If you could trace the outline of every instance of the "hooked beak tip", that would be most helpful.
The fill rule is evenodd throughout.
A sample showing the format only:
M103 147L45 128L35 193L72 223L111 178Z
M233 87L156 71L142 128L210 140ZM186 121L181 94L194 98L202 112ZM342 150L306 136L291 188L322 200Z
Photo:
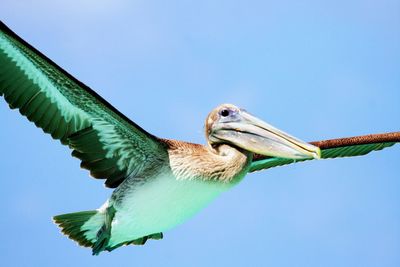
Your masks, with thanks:
M319 147L315 147L318 148L314 151L316 152L313 152L313 158L316 159L321 159L321 149Z

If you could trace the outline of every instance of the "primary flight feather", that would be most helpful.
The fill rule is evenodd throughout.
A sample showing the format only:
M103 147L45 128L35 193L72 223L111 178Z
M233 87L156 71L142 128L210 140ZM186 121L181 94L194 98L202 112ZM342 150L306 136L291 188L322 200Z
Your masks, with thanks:
M105 186L115 189L109 199L98 209L54 216L54 220L61 228L63 233L83 246L90 247L95 255L103 251L111 251L123 245L133 244L137 245L144 244L149 239L162 239L163 232L183 222L197 212L220 194L238 183L247 173L306 160L364 155L370 152L391 146L400 141L400 132L346 138L306 143L286 133L251 115L247 111L230 104L224 104L214 109L207 117L205 130L207 146L155 137L127 118L92 90L69 74L10 30L6 25L0 22L0 93L12 109L17 109L38 127L72 149L72 155L80 159L82 168L88 169L94 178L105 179Z

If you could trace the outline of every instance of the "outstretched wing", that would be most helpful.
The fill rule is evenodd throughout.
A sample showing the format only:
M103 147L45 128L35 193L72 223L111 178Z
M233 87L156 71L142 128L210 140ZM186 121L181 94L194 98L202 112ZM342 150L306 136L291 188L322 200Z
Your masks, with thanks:
M335 139L322 141L310 142L312 144L321 148L321 158L325 159L341 157L349 157L365 155L373 151L377 151L392 146L398 142L400 142L400 132L392 132L394 133L378 134L352 137L348 138ZM256 154L253 159L250 169L251 172L262 170L270 168L289 164L308 160L312 160L312 158L309 159L297 160L281 158L269 157Z
M14 33L4 24L0 21L0 96L4 96L11 109L19 109L20 113L48 133L54 138L73 149L72 155L82 160L81 166L89 170L94 178L106 179L105 185L109 187L117 187L127 176L139 174L149 168L153 169L164 161L167 157L165 145L131 121L88 87L73 77Z

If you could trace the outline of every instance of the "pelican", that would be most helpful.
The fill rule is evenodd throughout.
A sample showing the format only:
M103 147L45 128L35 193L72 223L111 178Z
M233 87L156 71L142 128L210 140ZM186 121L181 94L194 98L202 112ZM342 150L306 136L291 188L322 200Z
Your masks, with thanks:
M0 93L12 109L16 109L43 131L70 148L73 156L81 160L81 167L87 169L94 178L105 179L105 187L115 188L108 200L98 209L54 216L54 221L65 235L74 240L80 245L91 248L94 256L104 251L111 251L123 245L142 245L149 239L162 239L164 232L182 223L200 210L220 194L240 182L247 173L307 160L357 156L389 147L400 141L400 132L369 135L306 143L270 125L243 109L230 104L223 104L211 111L205 122L206 146L180 141L159 138L147 132L121 113L87 86L76 79L17 35L1 22L0 27Z

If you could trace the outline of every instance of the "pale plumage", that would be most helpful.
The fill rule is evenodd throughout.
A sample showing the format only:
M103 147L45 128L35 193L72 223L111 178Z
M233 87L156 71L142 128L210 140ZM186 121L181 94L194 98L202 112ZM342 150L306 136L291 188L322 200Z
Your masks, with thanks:
M0 22L0 96L4 96L11 108L15 108L44 131L72 149L72 155L81 160L81 167L88 169L93 177L105 180L105 186L116 189L100 209L55 216L54 220L61 228L63 233L83 246L91 247L94 254L115 249L122 245L145 243L147 239L161 239L163 232L183 222L197 212L220 194L238 183L247 173L305 160L362 155L391 146L400 141L400 132L343 139L306 143L277 129L233 105L225 104L214 109L206 119L205 127L207 146L158 138L148 133L122 114L88 87L73 77L19 37Z

